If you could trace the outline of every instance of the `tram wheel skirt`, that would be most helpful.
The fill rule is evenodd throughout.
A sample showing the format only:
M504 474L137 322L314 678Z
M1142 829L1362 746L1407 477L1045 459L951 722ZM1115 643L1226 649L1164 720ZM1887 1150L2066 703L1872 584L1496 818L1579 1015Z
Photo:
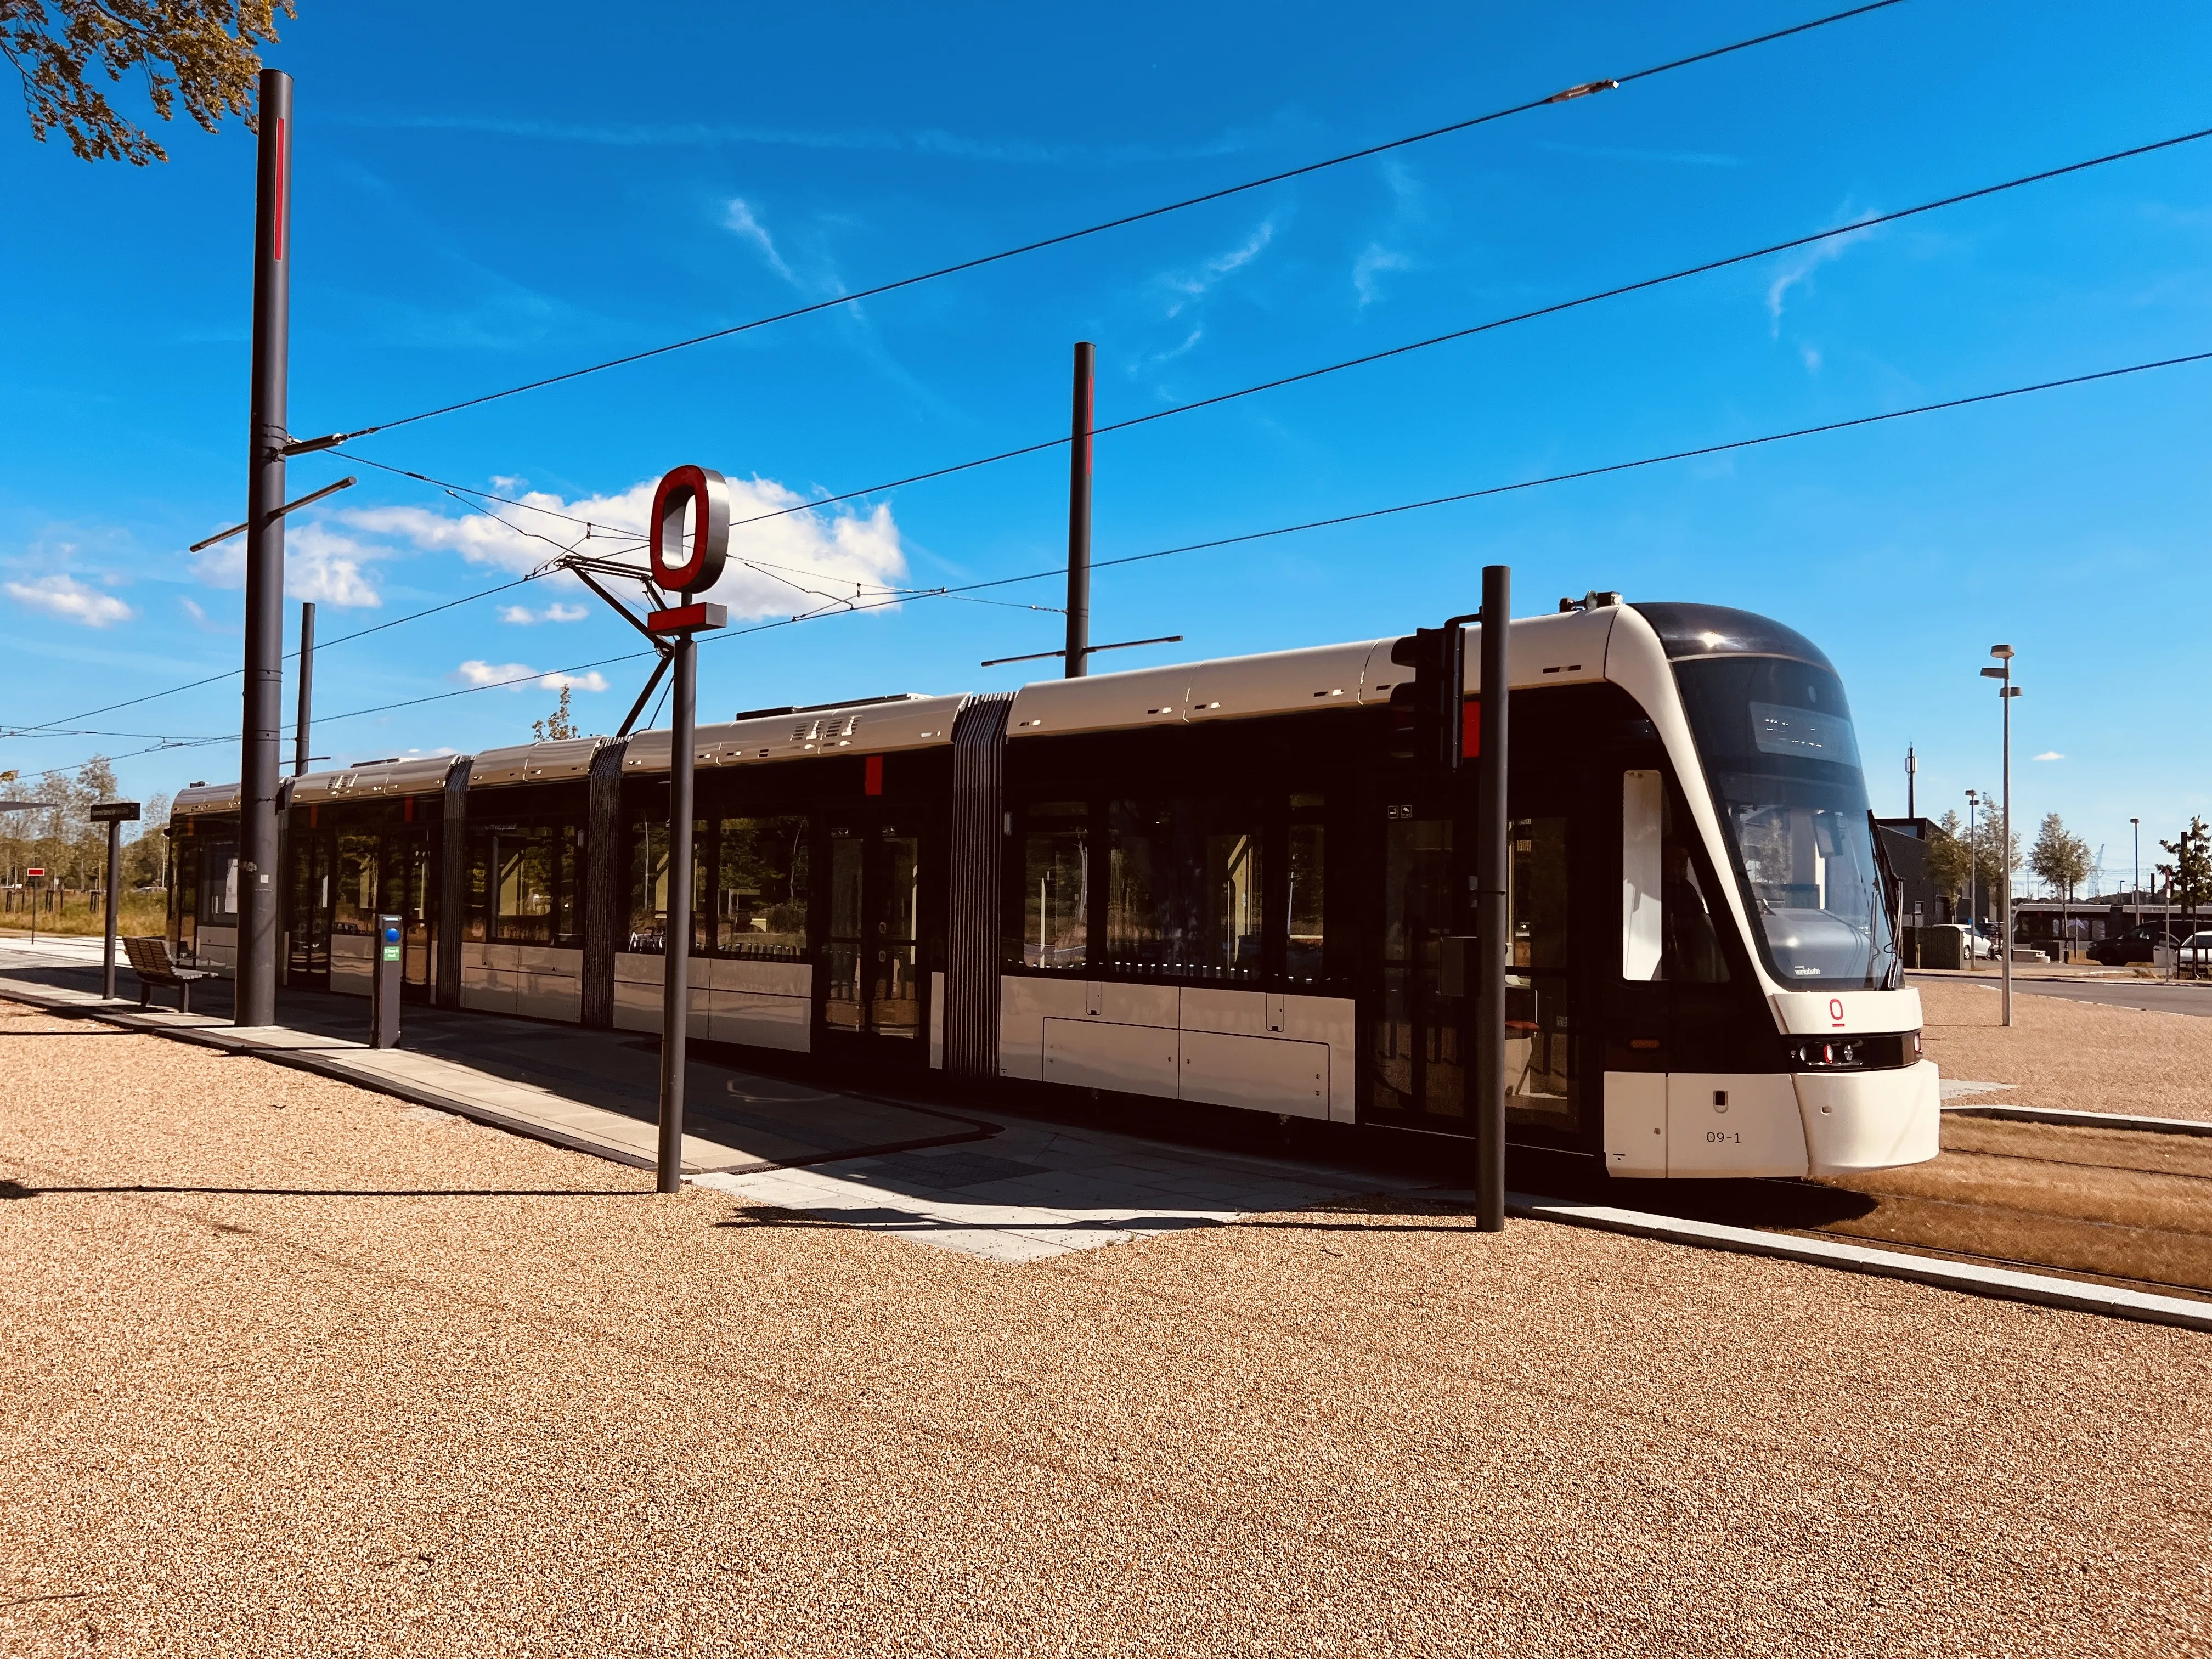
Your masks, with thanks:
M1927 1161L1940 1150L1940 1092L1936 1063L1923 1060L1911 1067L1860 1073L1729 1074L1607 1073L1605 1079L1605 1161L1609 1175L1630 1179L1831 1176Z

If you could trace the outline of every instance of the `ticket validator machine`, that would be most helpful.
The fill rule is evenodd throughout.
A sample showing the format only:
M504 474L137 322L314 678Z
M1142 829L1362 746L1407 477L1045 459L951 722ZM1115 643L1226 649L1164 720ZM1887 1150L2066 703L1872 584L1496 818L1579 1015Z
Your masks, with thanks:
M396 1047L399 1036L403 975L404 918L398 914L386 914L376 916L371 994L371 1048L381 1049Z

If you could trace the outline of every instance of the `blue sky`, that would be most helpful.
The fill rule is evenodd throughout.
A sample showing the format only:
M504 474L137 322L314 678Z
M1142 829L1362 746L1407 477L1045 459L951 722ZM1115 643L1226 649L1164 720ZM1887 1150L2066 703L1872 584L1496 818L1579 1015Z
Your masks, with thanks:
M580 8L342 7L305 0L270 59L297 77L292 423L298 434L368 425L1816 16L1819 5L1486 7L668 8L624 28ZM2201 84L2212 15L2189 4L2021 8L1916 1L1791 40L898 294L360 441L363 457L618 522L644 483L684 460L718 466L763 507L849 490L1064 431L1070 343L1097 341L1102 422L2212 123ZM1977 672L1998 639L2018 647L2016 822L2057 810L2125 879L2130 815L2162 832L2211 805L2190 618L2207 599L2209 364L1099 574L1094 639L1185 633L1188 645L1117 653L1102 669L1373 635L1472 607L1483 562L1510 562L1524 615L1595 586L1765 611L1818 639L1846 675L1880 811L1902 811L1904 749L1917 746L1923 811L1997 780L1996 706ZM1097 444L1096 556L1115 556L2212 347L2212 141L1108 437ZM237 728L236 679L82 721L81 711L236 665L236 559L183 550L241 515L252 210L251 137L167 129L167 166L90 167L18 127L0 149L8 390L0 405L0 719L98 731L0 741L0 766L33 770ZM337 721L345 713L625 653L635 638L579 591L539 581L327 653L317 663L318 752L348 758L520 741L554 694L536 682ZM758 526L745 548L816 589L935 586L1049 568L1064 557L1066 457L1054 452ZM885 690L990 689L1052 670L975 665L1059 643L1054 582L771 629L703 652L702 714ZM362 484L294 522L292 596L318 598L325 639L508 581L552 550L411 482L319 456L293 464L294 495L354 471ZM131 791L237 775L235 742L121 759ZM642 678L635 660L580 672L586 729L612 730ZM753 573L727 597L769 620L820 601Z

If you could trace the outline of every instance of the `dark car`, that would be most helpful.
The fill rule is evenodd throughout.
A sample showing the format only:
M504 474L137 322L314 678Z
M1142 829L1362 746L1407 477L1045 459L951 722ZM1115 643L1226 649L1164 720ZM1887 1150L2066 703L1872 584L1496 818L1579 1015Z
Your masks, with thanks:
M2098 941L2088 947L2087 954L2093 961L2109 967L2153 962L2154 949L2160 945L2179 945L2183 936L2177 933L2168 933L2154 927L2143 927L2118 936Z

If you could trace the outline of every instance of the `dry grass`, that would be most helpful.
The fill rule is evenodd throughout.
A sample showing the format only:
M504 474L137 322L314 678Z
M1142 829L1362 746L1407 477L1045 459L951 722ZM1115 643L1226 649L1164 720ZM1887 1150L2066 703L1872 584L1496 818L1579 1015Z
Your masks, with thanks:
M0 1023L0 1644L9 1654L1085 1655L2158 1655L2212 1654L2212 1516L2199 1478L2212 1449L2212 1338L1569 1229L1522 1224L1494 1239L1418 1205L1281 1217L1014 1268L742 1206L701 1189L656 1200L638 1175L299 1073L149 1038L20 1013Z
M105 931L104 900L95 896L88 907L83 892L69 892L58 910L39 909L34 931L41 937L52 934L100 937ZM124 892L118 902L118 929L122 935L154 936L166 933L167 896L159 893ZM32 914L24 908L0 911L0 933L27 938L33 932Z
M2000 997L1996 987L1948 980L1919 983L1924 1009L1926 1051L1947 1078L2016 1084L2017 1087L1985 1103L2212 1121L2212 1018L2100 1006L2053 996L2015 993L2015 1024L2008 1030L1999 1024Z

